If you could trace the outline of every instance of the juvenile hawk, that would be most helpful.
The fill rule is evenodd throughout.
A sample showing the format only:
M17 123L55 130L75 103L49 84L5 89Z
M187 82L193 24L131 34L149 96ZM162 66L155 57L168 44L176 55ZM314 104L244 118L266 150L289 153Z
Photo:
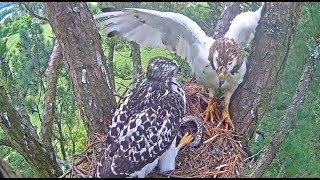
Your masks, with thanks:
M180 148L192 141L192 136L187 134L183 137L179 145L176 147L176 140L181 123L187 122L193 119L189 117L183 118L185 113L186 105L185 93L181 85L177 80L178 66L175 61L170 61L163 57L154 57L149 63L147 70L147 79L134 89L119 106L116 110L113 117L111 127L106 139L106 148L104 154L98 162L97 169L95 173L95 177L144 177L148 174L158 165L161 172L171 171L175 169L175 159Z

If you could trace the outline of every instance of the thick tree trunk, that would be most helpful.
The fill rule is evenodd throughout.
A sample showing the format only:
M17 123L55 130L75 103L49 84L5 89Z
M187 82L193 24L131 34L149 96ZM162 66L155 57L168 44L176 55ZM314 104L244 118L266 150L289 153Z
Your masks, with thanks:
M103 64L105 61L101 45L101 39L92 16L86 4L82 2L45 2L44 4L47 10L50 23L60 45L61 45L63 57L73 88L74 92L81 115L83 117L85 126L89 138L90 140L94 133L104 134L108 129L112 116L112 112L116 104L112 89L112 85L109 78L108 71Z
M52 143L52 131L54 119L55 99L57 86L58 70L58 64L61 58L61 48L57 42L54 47L51 55L49 60L47 72L48 73L47 78L47 87L45 93L45 97L43 114L42 115L41 130L43 142L43 146L46 150L52 157L56 158L56 157Z
M300 105L303 103L305 95L309 86L312 76L315 70L315 61L318 57L320 50L320 45L317 45L314 51L307 62L306 66L302 74L297 88L293 97L292 102L286 111L282 119L281 118L281 123L276 132L273 136L271 140L265 147L258 160L255 168L249 176L250 177L261 177L267 168L274 158L279 149L282 142L292 129L293 129L295 122L294 123L295 116Z
M55 159L47 153L40 142L32 135L30 131L22 122L22 117L12 106L10 102L7 94L1 82L0 83L0 127L3 129L7 143L5 144L12 147L17 150L20 154L24 156L27 161L33 168L39 177L57 177L62 174L62 172Z
M141 62L141 58L140 45L134 42L130 42L131 44L131 49L133 65L133 82L136 82L141 75L143 74Z
M253 135L258 124L257 120L261 118L270 102L272 92L278 79L278 76L286 60L292 37L295 31L295 27L299 18L302 4L301 2L271 2L265 4L265 13L261 18L253 42L253 47L252 52L248 59L247 73L243 82L236 91L231 100L231 104L230 109L232 118L237 132L244 137L242 141L246 147L247 143Z

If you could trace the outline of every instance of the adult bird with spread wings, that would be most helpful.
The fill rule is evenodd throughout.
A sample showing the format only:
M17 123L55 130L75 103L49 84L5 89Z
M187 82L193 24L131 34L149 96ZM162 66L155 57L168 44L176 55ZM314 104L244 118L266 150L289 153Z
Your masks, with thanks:
M170 12L163 12L152 10L133 8L116 9L114 8L104 8L100 14L94 15L94 19L102 19L99 25L103 24L106 35L110 37L117 35L124 37L131 41L134 41L145 46L158 47L169 50L174 53L186 59L191 68L191 72L195 77L198 83L208 89L210 98L206 112L205 122L209 117L214 115L215 105L213 98L216 89L220 88L224 90L224 107L222 115L222 119L226 122L226 128L233 127L228 108L231 96L242 81L246 71L246 59L243 48L249 45L254 35L254 33L261 15L262 5L257 11L238 14L233 20L225 37L215 40L211 37L208 37L198 24L189 18L181 14Z

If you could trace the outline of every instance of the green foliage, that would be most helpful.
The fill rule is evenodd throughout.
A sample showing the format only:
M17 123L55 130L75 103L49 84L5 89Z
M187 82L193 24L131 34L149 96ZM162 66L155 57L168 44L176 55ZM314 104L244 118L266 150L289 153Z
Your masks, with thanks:
M45 39L43 35L43 30L42 26L39 21L33 21L30 17L20 18L17 22L12 23L11 32L17 31L13 29L19 29L19 35L20 37L16 45L17 52L11 54L7 57L10 61L10 65L16 84L17 88L23 97L25 97L25 104L26 108L30 114L37 113L39 117L37 121L41 120L40 118L40 114L42 111L42 106L44 91L45 70L46 70L49 57L52 46L51 42ZM17 23L19 27L17 28Z
M16 151L12 149L11 150L11 151L10 155L9 155L7 160L5 159L8 163L9 162L12 167L20 170L20 171L24 178L25 177L29 178L33 177L36 177L36 175L34 171L32 169L28 164L22 155L21 155Z

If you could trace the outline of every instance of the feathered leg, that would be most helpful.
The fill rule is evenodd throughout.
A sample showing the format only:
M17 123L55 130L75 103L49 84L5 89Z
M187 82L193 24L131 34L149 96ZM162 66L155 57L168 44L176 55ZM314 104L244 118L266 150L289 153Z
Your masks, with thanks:
M234 129L234 126L230 117L229 110L229 104L231 97L235 90L236 89L231 89L233 90L226 90L224 94L224 108L222 114L223 123L224 122L226 123L225 126L226 129Z
M205 112L205 115L204 122L207 122L209 118L213 119L215 111L216 111L216 102L213 101L213 97L215 93L215 90L213 89L209 89L209 100L207 108Z

